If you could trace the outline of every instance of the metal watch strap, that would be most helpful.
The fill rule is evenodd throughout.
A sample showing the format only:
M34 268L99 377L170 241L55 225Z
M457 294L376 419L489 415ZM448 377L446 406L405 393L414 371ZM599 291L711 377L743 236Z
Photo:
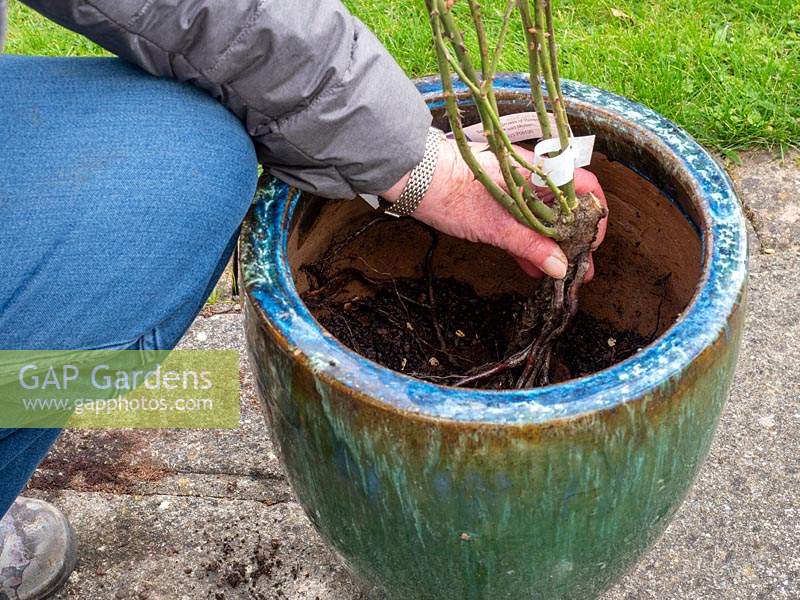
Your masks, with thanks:
M412 170L406 185L397 202L393 203L385 209L385 213L394 216L399 217L411 215L417 208L430 185L438 159L440 145L440 141L444 138L444 134L441 130L431 127L428 133L424 155L419 164Z

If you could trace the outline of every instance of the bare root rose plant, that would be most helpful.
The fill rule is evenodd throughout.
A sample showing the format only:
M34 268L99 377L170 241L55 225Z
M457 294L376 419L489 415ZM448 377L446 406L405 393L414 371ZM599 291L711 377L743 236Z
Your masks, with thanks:
M567 329L577 310L579 289L589 268L590 253L600 221L607 213L594 195L577 196L573 180L557 186L542 167L527 159L504 131L493 82L512 18L520 18L527 51L530 78L531 100L545 139L556 137L560 147L549 156L554 157L570 148L571 133L560 81L551 0L508 0L494 47L490 47L479 0L467 0L469 17L467 24L477 38L479 56L473 57L467 47L461 21L454 12L456 0L426 0L439 72L442 78L446 109L452 132L462 156L476 177L494 198L518 220L539 234L555 239L568 258L569 265L565 279L547 279L527 301L515 325L515 332L504 360L467 374L456 385L493 382L493 387L506 388L511 387L524 388L547 384L554 344ZM504 184L499 186L483 169L466 137L453 80L453 74L466 86L479 115L489 148L498 160ZM535 173L552 193L552 200L546 201L529 178ZM544 88L554 117L556 132L552 131Z

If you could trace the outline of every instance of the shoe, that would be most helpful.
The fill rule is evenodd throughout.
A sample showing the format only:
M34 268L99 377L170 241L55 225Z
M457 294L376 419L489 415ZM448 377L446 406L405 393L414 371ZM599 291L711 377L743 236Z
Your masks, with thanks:
M7 513L0 521L0 600L43 600L50 597L61 588L74 568L77 556L75 534L63 513L50 504L40 500L22 497L18 497Z

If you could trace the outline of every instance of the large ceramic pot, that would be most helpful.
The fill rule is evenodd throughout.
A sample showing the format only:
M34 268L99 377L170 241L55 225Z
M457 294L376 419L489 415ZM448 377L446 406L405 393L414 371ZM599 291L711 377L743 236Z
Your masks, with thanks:
M540 389L501 392L455 389L420 381L382 367L349 350L318 325L298 294L305 284L299 265L320 253L332 237L370 210L362 202L325 202L268 179L244 227L241 247L247 338L259 394L293 488L313 525L365 584L382 586L390 598L410 599L594 598L629 570L663 531L684 498L708 450L732 378L743 325L746 278L746 233L740 208L727 175L685 132L654 112L618 96L582 84L564 82L567 108L577 134L590 131L599 136L594 168L609 197L611 220L607 240L597 257L597 280L584 290L583 308L629 329L652 333L653 341L629 359L589 376ZM439 267L480 287L503 269L516 269L512 261L485 248L449 240ZM401 219L377 234L377 242L390 250L372 255L380 270L403 270L422 257ZM529 88L525 75L502 75L495 82L502 113L529 110ZM440 81L431 77L417 82L439 125L446 128ZM520 272L501 277L503 285L528 285ZM469 98L460 94L467 120L475 117Z

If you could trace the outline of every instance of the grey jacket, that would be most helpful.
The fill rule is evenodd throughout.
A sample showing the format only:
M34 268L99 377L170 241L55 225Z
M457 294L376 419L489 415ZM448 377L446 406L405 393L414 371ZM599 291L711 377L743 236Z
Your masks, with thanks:
M154 74L192 83L210 93L241 119L257 146L260 158L272 174L301 188L330 197L351 197L358 193L382 193L422 159L430 115L417 90L371 32L337 0L23 0L49 18L92 39L106 49Z

